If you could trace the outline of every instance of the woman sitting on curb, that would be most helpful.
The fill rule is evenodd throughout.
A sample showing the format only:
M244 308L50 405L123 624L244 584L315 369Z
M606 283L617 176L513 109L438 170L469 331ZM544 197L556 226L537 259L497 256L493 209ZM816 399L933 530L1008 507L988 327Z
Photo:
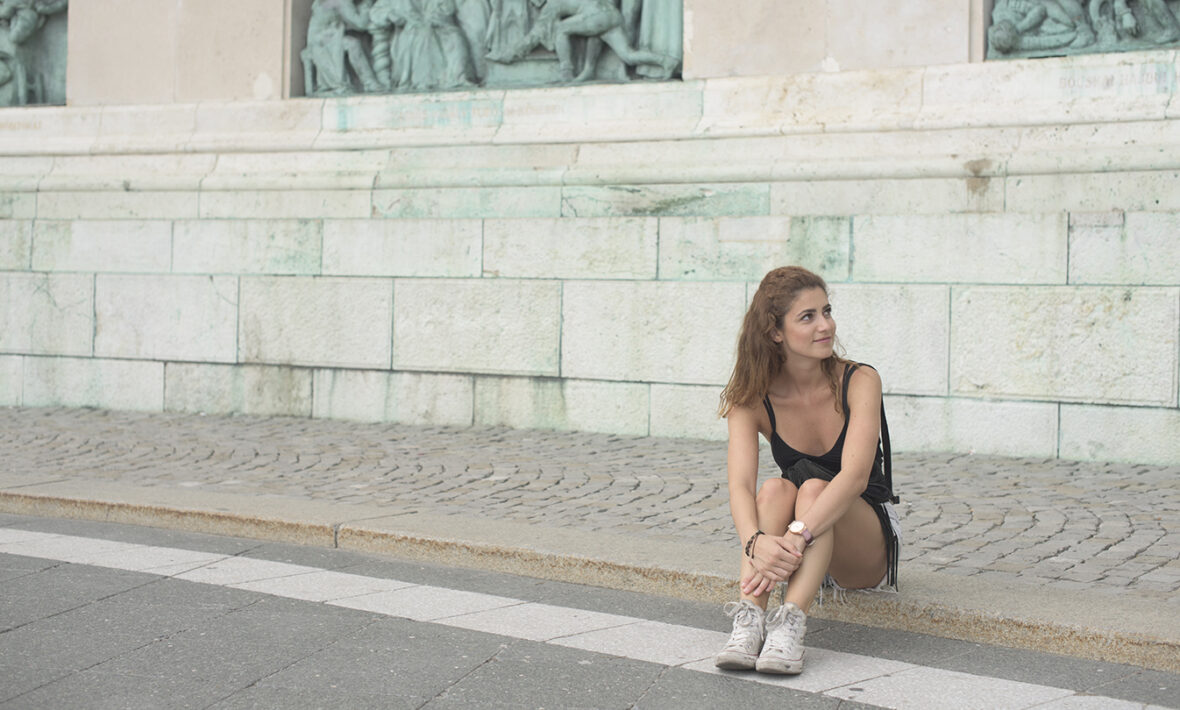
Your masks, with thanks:
M806 611L823 584L836 589L896 589L898 526L878 438L882 423L882 384L876 371L837 356L836 328L823 279L801 267L782 267L769 272L760 284L742 324L734 373L721 396L720 414L728 419L728 482L731 511L742 547L740 601L727 603L725 612L734 618L731 638L715 660L717 667L796 675L802 671ZM768 440L783 477L768 479L755 496L760 434ZM765 611L771 591L786 584L784 604L769 614Z

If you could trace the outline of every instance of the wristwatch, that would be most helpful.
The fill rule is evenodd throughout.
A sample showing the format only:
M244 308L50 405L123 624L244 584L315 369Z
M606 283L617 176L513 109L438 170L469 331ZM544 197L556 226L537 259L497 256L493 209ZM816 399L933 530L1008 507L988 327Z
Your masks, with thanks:
M804 522L800 520L794 520L788 527L788 532L802 536L807 546L811 545L813 541L813 537L811 533Z

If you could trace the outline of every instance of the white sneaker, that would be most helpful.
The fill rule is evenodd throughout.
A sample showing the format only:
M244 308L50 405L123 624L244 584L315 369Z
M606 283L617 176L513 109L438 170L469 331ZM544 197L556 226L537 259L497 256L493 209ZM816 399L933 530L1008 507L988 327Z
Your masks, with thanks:
M715 658L715 665L721 669L741 670L754 668L764 642L764 611L748 600L737 602L729 602L724 607L725 613L733 618L733 630L725 647Z
M766 636L765 643L755 665L757 672L793 675L802 673L804 650L802 642L806 629L806 615L798 606L790 602L786 602L771 613L766 619Z

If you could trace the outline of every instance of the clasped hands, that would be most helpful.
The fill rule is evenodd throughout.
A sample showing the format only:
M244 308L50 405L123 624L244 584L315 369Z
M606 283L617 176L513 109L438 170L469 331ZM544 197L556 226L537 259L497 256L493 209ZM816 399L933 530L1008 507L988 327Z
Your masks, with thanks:
M806 544L800 535L789 533L783 536L759 535L753 548L753 556L751 560L753 569L744 574L741 580L741 593L759 597L773 590L775 585L788 579L800 566Z

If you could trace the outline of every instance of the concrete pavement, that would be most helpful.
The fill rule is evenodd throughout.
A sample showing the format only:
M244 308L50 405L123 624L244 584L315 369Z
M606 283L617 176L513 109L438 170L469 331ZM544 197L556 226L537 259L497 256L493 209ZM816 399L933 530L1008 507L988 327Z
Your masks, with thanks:
M716 442L497 429L458 429L301 419L0 408L0 511L98 519L329 546L714 602L732 598L738 548L727 509L723 444ZM1126 663L1177 673L1180 666L1180 467L1023 460L946 454L896 455L895 477L904 527L900 595L850 595L847 604L825 604L814 616ZM762 475L775 471L767 454Z

